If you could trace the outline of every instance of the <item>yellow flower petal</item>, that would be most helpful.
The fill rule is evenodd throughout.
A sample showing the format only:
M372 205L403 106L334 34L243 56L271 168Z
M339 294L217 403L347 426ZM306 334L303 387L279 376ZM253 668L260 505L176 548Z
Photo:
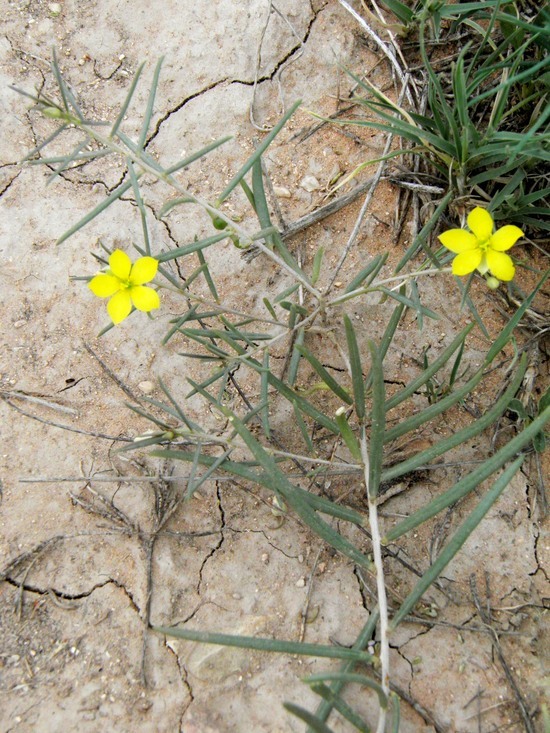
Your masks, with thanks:
M480 264L482 260L482 251L477 247L476 249L458 254L454 259L452 265L452 270L453 274L461 276L473 272Z
M494 226L493 220L490 214L484 209L480 207L475 207L470 213L467 218L469 228L480 242L486 241L492 234Z
M130 282L134 285L142 285L152 280L156 275L158 268L158 261L151 257L142 257L135 262L132 268L130 276Z
M124 320L130 313L132 308L132 304L129 289L124 289L115 294L110 300L107 306L108 313L113 323L117 324Z
M509 281L513 279L515 272L515 268L510 256L504 253L493 250L488 250L486 254L487 263L490 271L496 278L502 281Z
M449 250L457 254L471 250L477 247L477 239L473 234L461 229L453 229L444 232L438 236L441 243Z
M492 235L490 246L491 248L500 252L505 251L512 247L520 237L525 236L522 230L516 226L512 225L508 225L500 228Z
M131 288L130 292L132 301L137 310L148 312L159 307L160 305L160 300L156 291L149 287L140 285Z
M121 285L118 278L106 273L101 273L92 278L92 280L87 284L91 291L97 296L103 298L112 296L120 289Z
M111 273L120 280L127 281L129 277L132 265L131 261L128 255L122 251L117 249L113 252L109 258L109 262Z

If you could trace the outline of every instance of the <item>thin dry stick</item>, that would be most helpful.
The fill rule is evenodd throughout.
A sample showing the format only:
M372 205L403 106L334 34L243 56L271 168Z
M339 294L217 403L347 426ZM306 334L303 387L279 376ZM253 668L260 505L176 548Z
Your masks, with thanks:
M339 2L357 21L370 38L371 38L389 60L392 66L406 91L407 99L412 106L414 106L412 95L408 88L407 72L403 72L392 47L388 46L372 29L368 24L349 4L346 0L339 0Z
M107 374L131 400L141 405L141 399L135 395L129 387L127 387L107 365L97 353L85 342L83 342L85 347L88 352L100 365Z
M0 397L12 408L18 412L32 419L47 425L60 428L68 431L99 438L105 439L114 442L125 442L130 443L134 442L133 438L129 438L121 436L113 436L92 431L88 431L76 428L69 425L57 423L52 421L41 418L26 411L16 405L0 393Z
M357 238L362 223L375 190L382 177L383 172L387 161L383 159L389 152L393 138L393 132L388 135L380 164L369 188L362 207L351 234L341 256L328 286L328 291L332 287L338 276L340 270ZM401 104L404 95L408 88L408 76L403 81L403 87L397 105Z
M528 733L535 733L535 729L527 705L504 656L497 632L492 625L490 613L490 605L489 593L487 593L487 603L489 607L487 610L483 608L477 590L477 585L475 575L470 575L470 587L475 607L491 638L492 644L509 684L512 689L514 695L522 717L525 730ZM488 587L488 577L486 574L486 582Z
M0 396L8 398L25 400L26 401L48 407L57 411L62 412L67 414L78 415L78 411L74 409L31 395L18 391L0 391Z

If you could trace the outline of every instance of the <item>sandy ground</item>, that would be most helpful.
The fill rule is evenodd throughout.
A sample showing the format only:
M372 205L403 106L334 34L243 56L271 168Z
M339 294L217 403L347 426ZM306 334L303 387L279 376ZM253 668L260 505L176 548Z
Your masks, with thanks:
M128 196L58 247L56 239L118 184L124 169L110 159L63 174L47 187L48 169L16 164L51 128L9 84L31 91L42 84L52 90L51 49L55 45L64 72L90 117L113 120L139 64L145 60L144 82L125 121L127 134L136 134L156 60L165 55L148 149L166 164L228 133L234 136L219 152L186 171L184 184L205 195L220 191L264 134L249 123L251 103L257 125L269 127L296 98L306 107L331 115L350 84L336 62L363 70L376 67L376 57L362 39L352 19L336 1L303 3L281 0L265 31L256 90L255 69L268 9L267 0L165 2L158 11L142 1L0 2L4 30L0 42L0 97L4 132L0 139L0 289L3 310L0 357L2 502L0 506L0 731L125 731L201 733L301 731L304 726L283 711L283 700L314 708L316 698L298 678L332 667L325 662L208 647L164 638L143 627L148 615L153 625L189 624L189 628L351 645L372 608L372 579L362 576L347 559L332 554L290 515L281 523L261 494L226 481L213 482L177 510L159 533L158 518L185 488L181 466L116 449L150 426L123 404L161 395L156 381L160 376L176 396L187 393L185 378L201 376L197 362L177 355L188 346L175 340L160 348L170 318L181 312L181 304L168 296L158 317L132 319L97 340L97 333L107 322L103 306L74 276L94 274L101 243L128 250L141 239L139 212ZM549 552L533 460L528 462L426 599L434 614L422 623L402 625L392 640L393 679L402 696L402 731L521 731L536 711L547 685L548 618L543 608L550 594L543 561ZM309 137L315 121L301 108L265 157L287 223L319 205L332 178L382 151L383 137L373 132L354 138L327 126ZM417 373L423 347L443 347L469 318L459 310L460 296L449 282L436 277L425 282L423 297L443 318L423 331L407 319L389 358L387 380L407 380ZM223 301L253 309L267 291L285 288L286 277L259 256L249 264L228 243L208 256ZM341 276L344 282L368 256L390 250L389 269L402 255L404 242L391 241L397 190L382 182L373 201L356 249ZM163 220L156 218L164 197L158 184L144 187L156 253L206 234L208 222L180 208ZM415 571L422 571L471 506L466 502L404 540L401 554ZM327 262L335 263L357 215L361 201L292 240L306 263L320 243L327 247ZM459 473L459 468L417 478L383 506L387 521L419 506ZM480 287L471 292L494 334L504 324L503 303ZM389 309L380 305L358 305L354 315L372 338L380 334ZM389 584L397 596L412 583L410 569L388 559ZM330 497L349 496L360 507L360 488L337 479L323 488ZM482 413L500 388L498 374L489 386L474 394L470 409ZM462 410L422 440L434 440L464 424L469 415ZM458 458L473 461L487 453L490 435ZM484 351L483 338L473 335L467 356L473 365ZM351 698L367 715L375 709L369 694L354 692ZM341 368L341 358L327 341L325 364ZM211 424L214 417L195 399L189 409ZM277 415L281 435L292 434L289 414ZM246 216L245 202L235 196L227 211ZM373 80L388 80L383 63L371 73ZM309 175L320 187L303 186ZM350 729L335 719L334 730Z

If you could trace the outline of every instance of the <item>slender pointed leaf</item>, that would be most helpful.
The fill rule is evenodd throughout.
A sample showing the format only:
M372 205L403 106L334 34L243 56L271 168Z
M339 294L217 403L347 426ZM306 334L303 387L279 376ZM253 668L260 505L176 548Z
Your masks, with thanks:
M550 406L521 432L513 438L495 454L489 458L479 467L458 482L450 489L434 499L426 506L408 517L390 530L383 540L383 544L388 544L425 521L458 501L469 493L510 460L542 430L550 418Z
M472 533L507 486L523 462L523 456L520 456L505 470L452 537L435 561L418 582L402 604L391 622L390 629L395 629L400 622L409 614L425 592L433 583L447 565L454 557Z

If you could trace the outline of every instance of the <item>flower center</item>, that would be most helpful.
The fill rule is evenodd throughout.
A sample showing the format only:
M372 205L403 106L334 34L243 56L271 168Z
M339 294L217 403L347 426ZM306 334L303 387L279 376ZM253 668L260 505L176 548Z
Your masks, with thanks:
M490 236L483 240L478 240L478 247L485 253L490 246L492 237Z

